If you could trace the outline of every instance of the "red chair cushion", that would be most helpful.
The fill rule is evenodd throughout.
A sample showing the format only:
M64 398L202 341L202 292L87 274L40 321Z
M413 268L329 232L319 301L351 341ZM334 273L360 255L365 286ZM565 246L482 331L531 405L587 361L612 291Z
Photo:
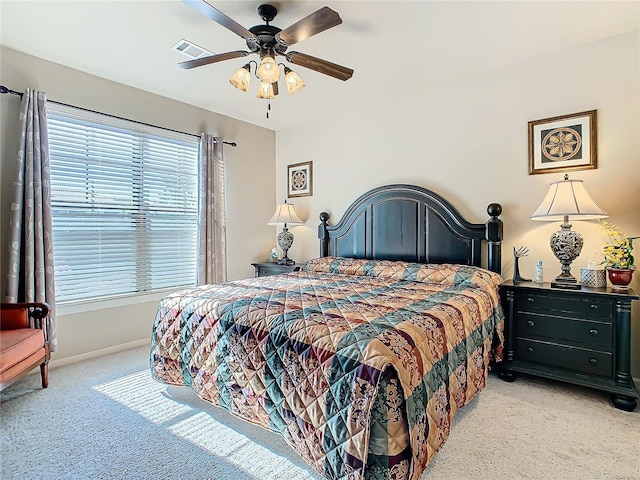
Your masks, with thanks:
M40 329L23 328L14 330L2 330L0 333L0 374L22 360L30 356L44 347L45 343L44 332Z

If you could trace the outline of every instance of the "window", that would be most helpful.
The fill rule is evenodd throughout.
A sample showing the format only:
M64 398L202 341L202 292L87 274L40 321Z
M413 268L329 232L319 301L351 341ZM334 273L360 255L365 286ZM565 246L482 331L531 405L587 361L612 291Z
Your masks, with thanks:
M91 112L49 103L48 114L56 297L60 303L148 292L172 287L194 285L196 276L197 210L197 180L198 138Z

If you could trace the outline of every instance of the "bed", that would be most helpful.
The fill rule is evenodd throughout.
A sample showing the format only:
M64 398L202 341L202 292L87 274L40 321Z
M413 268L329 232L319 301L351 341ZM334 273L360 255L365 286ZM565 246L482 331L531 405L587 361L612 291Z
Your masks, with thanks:
M419 479L431 459L447 440L455 413L485 388L490 363L501 360L503 317L498 296L502 228L500 204L488 205L489 220L483 224L467 223L453 206L434 192L412 185L388 185L366 192L349 207L336 225L329 225L329 215L323 211L318 229L320 256L303 264L300 271L181 290L162 299L154 322L151 343L151 375L162 383L190 386L198 396L248 421L278 433L315 471L329 479Z

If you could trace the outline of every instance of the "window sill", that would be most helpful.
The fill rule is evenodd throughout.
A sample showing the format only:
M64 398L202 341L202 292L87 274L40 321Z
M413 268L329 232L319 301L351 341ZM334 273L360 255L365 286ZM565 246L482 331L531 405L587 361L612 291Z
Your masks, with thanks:
M175 287L168 289L156 291L152 293L138 294L87 301L73 302L57 305L56 312L57 316L61 316L107 309L123 307L129 305L153 302L159 302L164 296L186 287Z

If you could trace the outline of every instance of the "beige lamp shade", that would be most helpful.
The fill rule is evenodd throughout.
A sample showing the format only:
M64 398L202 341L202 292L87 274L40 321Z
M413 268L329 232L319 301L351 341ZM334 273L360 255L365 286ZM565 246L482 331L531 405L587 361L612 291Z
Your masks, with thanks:
M609 217L608 215L592 198L585 188L582 180L570 180L566 174L563 180L551 183L546 196L535 212L531 215L530 219L538 221L564 221L565 217L581 220L589 220Z
M270 225L303 225L302 221L296 213L293 204L288 204L285 199L285 203L278 205L274 214L267 224Z

